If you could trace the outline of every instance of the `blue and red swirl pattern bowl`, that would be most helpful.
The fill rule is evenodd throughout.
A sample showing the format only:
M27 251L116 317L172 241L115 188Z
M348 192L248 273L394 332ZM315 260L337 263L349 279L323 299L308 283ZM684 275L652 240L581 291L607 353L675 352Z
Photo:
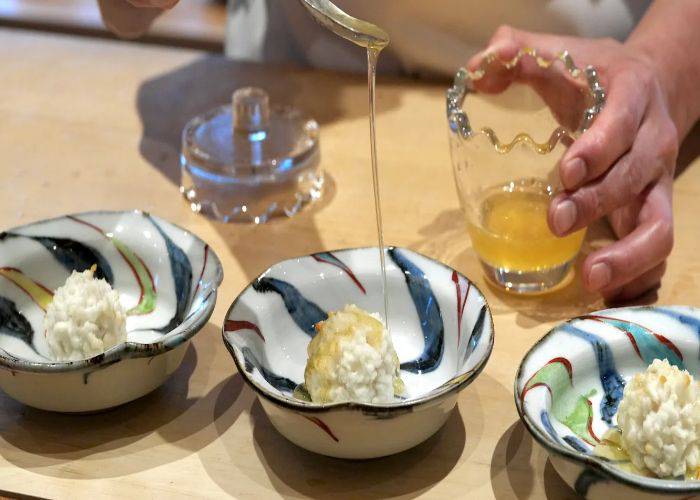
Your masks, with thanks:
M231 305L223 327L223 338L243 378L256 392L272 424L288 439L306 449L329 456L360 459L389 455L415 446L436 432L444 423L455 406L458 393L474 380L484 367L493 347L494 333L490 310L482 293L463 275L441 263L406 249L385 248L389 305L388 324L401 364L401 374L406 386L405 398L389 404L338 403L318 404L295 398L293 392L304 380L308 344L315 333L314 324L326 318L328 311L340 310L347 304L354 304L368 311L383 314L384 302L378 248L362 248L320 253L280 262L269 269L249 285Z
M667 359L672 364L687 370L697 379L700 365L700 310L690 307L671 306L610 309L573 319L554 328L531 349L522 361L515 383L515 402L520 417L535 440L548 450L553 467L577 493L587 498L610 499L629 499L657 498L661 495L684 498L700 494L700 481L652 478L625 471L613 462L595 455L592 450L616 424L616 414L627 381L636 373L643 372L654 359Z
M180 364L190 339L204 326L212 314L223 273L218 257L204 242L187 231L157 217L138 211L123 212L93 212L64 216L11 229L0 233L0 388L19 401L38 408L64 412L85 412L101 410L131 401L157 388ZM53 362L43 331L43 319L54 290L62 285L73 270L82 271L96 265L96 277L106 279L119 293L121 302L127 311L127 341L89 359L70 362Z

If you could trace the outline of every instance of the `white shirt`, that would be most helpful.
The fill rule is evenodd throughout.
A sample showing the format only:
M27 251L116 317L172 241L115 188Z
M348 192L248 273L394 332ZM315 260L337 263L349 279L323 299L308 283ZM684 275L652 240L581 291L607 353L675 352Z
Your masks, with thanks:
M391 38L390 48L383 53L379 66L381 72L416 74L452 74L475 53L483 48L499 25L506 24L525 30L588 37L611 37L624 40L644 14L652 0L336 0L336 5L350 14L378 25L387 31ZM235 59L265 62L290 63L307 66L359 72L366 71L366 55L362 49L340 38L318 25L297 0L229 0L229 14L225 54Z

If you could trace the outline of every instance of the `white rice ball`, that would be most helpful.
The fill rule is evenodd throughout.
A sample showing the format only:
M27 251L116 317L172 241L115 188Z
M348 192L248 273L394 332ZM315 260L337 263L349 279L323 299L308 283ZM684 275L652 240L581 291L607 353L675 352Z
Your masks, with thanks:
M56 290L52 301L47 308L44 325L47 342L55 361L72 361L86 359L102 353L111 347L126 341L126 314L120 303L118 294L104 279L95 279L93 269L79 273L74 271L69 277L64 285Z
M635 375L625 388L624 395L619 407L617 418L622 434L621 442L636 467L640 469L648 469L659 477L675 477L690 473L694 474L700 465L700 405L698 384L689 373L669 364L667 360L655 359L645 372Z
M313 402L321 403L347 402L384 403L394 401L395 397L403 392L403 383L400 378L399 361L388 331L378 317L370 314L353 305L349 305L342 311L330 313L328 319L316 325L317 333L308 346L308 360L305 372L305 384Z

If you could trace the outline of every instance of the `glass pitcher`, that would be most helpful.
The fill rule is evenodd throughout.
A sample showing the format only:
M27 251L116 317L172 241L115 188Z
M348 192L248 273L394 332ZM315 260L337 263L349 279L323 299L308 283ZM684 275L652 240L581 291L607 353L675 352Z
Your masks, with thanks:
M453 85L447 92L447 112L454 177L473 246L488 277L499 286L518 293L539 292L550 289L562 282L569 272L585 236L585 228L560 238L550 232L547 216L550 201L561 188L557 171L559 161L568 147L590 126L604 104L605 94L592 67L580 70L566 51L549 58L541 57L536 50L524 48L512 59L505 61L493 54L484 57L479 68L471 72L463 68L456 74Z

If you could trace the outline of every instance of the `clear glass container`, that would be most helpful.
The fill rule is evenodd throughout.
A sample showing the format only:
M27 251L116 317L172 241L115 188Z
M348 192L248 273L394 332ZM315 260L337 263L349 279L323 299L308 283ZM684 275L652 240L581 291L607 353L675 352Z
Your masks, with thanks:
M594 69L589 67L584 70L577 68L568 53L564 52L551 59L540 57L534 49L522 49L512 60L504 61L492 54L485 57L478 70L471 72L463 68L456 75L453 86L447 91L447 112L454 177L473 247L488 277L499 286L518 293L539 292L550 289L562 282L567 275L584 239L585 228L558 239L549 229L547 218L550 201L561 188L558 173L558 163L566 150L591 124L604 104L605 95Z
M305 205L320 198L323 185L323 175L320 169L319 134L317 122L291 107L270 107L267 94L262 89L247 87L234 92L231 105L220 106L192 119L183 130L181 158L181 192L189 203L192 210L226 222L232 221L262 223L274 216L293 216Z

